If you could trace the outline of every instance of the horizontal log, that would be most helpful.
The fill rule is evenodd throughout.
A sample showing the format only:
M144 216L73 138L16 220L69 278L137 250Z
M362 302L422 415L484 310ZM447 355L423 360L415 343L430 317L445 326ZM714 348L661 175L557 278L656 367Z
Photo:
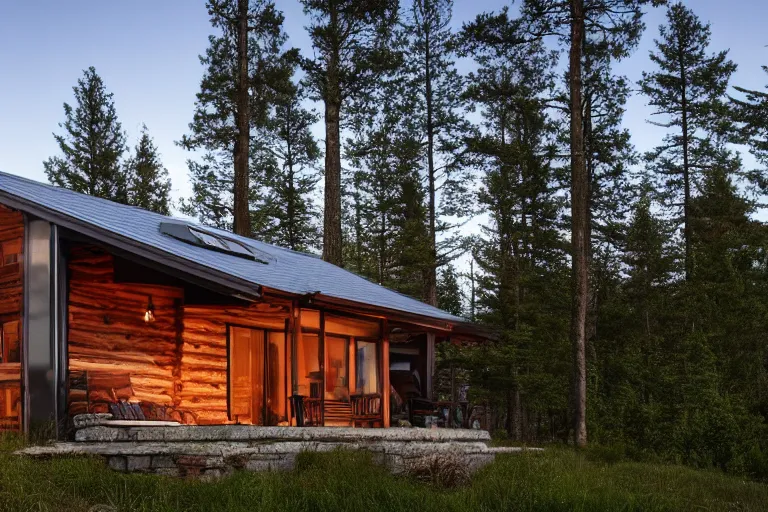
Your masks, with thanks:
M163 369L170 374L175 364L175 357L171 355L166 356L154 355L150 355L140 352L132 352L122 351L118 353L111 351L106 351L78 346L70 346L70 369L78 369L78 362L95 364L100 364L107 366L123 367L131 370L135 372L138 368L144 368L149 369L156 368Z
M75 295L82 293L88 293L93 296L109 296L113 293L112 298L118 300L134 300L140 298L146 299L148 295L152 295L153 303L161 304L165 301L172 301L172 299L183 297L183 288L150 284L122 283L78 283L72 279L70 292Z
M167 375L170 382L171 381L172 367L163 367L152 364L133 366L128 365L121 361L112 358L112 360L97 360L78 357L77 353L70 360L69 371L81 371L124 372L128 371L132 374L139 375L161 377Z
M101 348L106 344L113 343L120 344L131 347L142 347L149 350L155 347L154 351L170 349L172 352L175 345L175 337L173 333L151 332L137 329L133 330L123 330L112 332L98 331L94 325L84 325L78 324L70 329L69 337L70 343L96 346Z
M196 399L182 400L179 405L180 409L198 410L227 412L226 402L219 399L208 400L200 398L194 398Z
M183 349L184 358L196 356L218 358L222 357L226 358L226 344L218 345L207 345L193 344L184 342Z
M182 373L180 381L183 383L194 383L198 382L216 384L225 386L228 378L226 368L224 368L220 371L213 371L205 369L200 369L186 366L182 368Z

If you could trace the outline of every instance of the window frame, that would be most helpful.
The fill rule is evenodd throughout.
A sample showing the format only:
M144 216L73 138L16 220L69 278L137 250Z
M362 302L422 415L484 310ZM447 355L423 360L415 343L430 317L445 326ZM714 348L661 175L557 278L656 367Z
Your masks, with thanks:
M376 394L382 395L382 359L381 359L383 348L382 349L383 344L381 339L366 337L354 337L355 349L355 357L357 357L357 353L359 349L359 342L372 343L374 344L376 357L376 380L377 378ZM357 392L358 387L357 378L358 367L356 358L355 363L355 387L357 395L364 395L364 393Z

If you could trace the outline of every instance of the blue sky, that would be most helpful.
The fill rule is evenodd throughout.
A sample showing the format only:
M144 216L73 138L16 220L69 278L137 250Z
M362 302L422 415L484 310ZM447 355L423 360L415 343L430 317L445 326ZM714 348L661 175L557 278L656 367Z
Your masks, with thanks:
M58 151L51 132L60 132L57 124L63 120L62 102L72 102L72 88L86 67L94 65L113 94L118 114L133 146L142 123L147 125L160 150L164 164L172 175L174 199L189 195L186 160L190 155L173 143L186 132L202 72L198 57L206 48L210 28L204 0L68 0L0 1L0 170L45 181L42 162ZM768 11L768 0L688 0L701 18L712 23L712 49L730 48L730 57L740 66L732 83L751 88L763 88L768 79L759 66L768 64L768 33L764 32ZM659 141L662 132L646 123L650 113L643 97L635 96L629 101L625 122L639 151L648 149ZM649 65L648 54L663 18L663 10L656 9L646 16L647 31L639 49L632 57L616 66L616 72L627 75L633 83ZM286 28L291 44L310 54L309 41L304 28L306 21L298 0L276 0L277 6L286 14ZM482 12L497 10L511 2L495 0L455 0L454 22L458 25Z

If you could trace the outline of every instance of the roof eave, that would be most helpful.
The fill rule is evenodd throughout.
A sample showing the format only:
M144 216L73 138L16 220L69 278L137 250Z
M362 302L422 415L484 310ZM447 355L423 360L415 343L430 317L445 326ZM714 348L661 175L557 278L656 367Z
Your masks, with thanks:
M454 334L477 340L484 340L494 337L486 329L474 323L465 321L455 321L427 316L360 302L344 299L321 293L314 293L309 296L308 304L324 307L330 307L342 310L386 318L393 321L411 324L430 330L439 331L449 336ZM308 297L304 296L296 296L297 298Z
M78 219L0 189L0 200L5 205L35 216L62 227L115 247L123 251L145 258L156 261L160 259L163 264L180 271L211 282L243 295L244 298L257 299L261 297L261 287L249 282L200 264L188 259L177 256L170 252L157 248L118 234L112 231Z

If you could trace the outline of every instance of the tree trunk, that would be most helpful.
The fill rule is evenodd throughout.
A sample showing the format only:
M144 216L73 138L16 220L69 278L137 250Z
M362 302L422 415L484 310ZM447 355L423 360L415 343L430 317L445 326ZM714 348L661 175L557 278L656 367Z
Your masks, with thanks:
M323 260L339 266L343 266L342 255L341 183L340 130L340 110L341 102L337 64L336 60L332 59L328 66L327 88L325 100L325 118L326 140L325 169L324 229L323 234Z
M581 65L584 31L584 0L571 0L571 32L569 60L570 82L570 145L571 157L572 263L572 311L570 335L573 353L573 367L571 400L574 442L576 446L585 446L587 442L586 419L586 362L585 357L586 335L586 323L588 300L588 256L589 252L588 225L588 211L589 207L588 194L589 184L585 160L582 107L582 80Z
M690 204L691 195L690 178L689 147L690 143L689 139L687 85L687 75L685 65L685 48L679 48L680 55L679 59L681 75L681 113L683 157L684 202L683 210L684 216L685 269L685 274L686 280L690 280L693 272L693 265L691 233Z
M293 135L291 131L292 121L292 106L288 104L287 111L287 121L285 126L286 140L286 159L285 163L288 173L288 200L286 206L286 217L288 232L288 244L290 249L294 250L298 250L298 221L296 211L296 206L298 202L297 193L295 187L294 156L293 157L292 139Z
M427 114L426 126L427 134L428 183L429 257L425 286L425 300L429 304L437 307L437 260L436 237L436 182L434 158L434 130L433 109L430 43L428 31L425 37L425 99Z
M248 0L238 0L238 17L237 22L238 38L237 42L238 51L237 114L237 138L234 148L234 202L233 229L236 234L247 236L251 235L249 207L249 144L250 140L249 135L250 122L248 81Z

